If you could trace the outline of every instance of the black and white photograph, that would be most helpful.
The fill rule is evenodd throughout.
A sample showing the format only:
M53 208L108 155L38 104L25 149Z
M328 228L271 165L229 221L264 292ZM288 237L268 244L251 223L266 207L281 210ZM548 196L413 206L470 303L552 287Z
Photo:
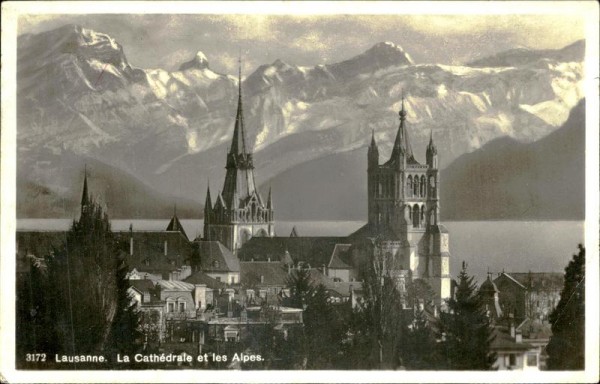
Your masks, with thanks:
M598 367L598 109L598 3L589 1L544 2L108 2L2 3L2 233L1 380L12 382L320 381L455 382L598 382Z

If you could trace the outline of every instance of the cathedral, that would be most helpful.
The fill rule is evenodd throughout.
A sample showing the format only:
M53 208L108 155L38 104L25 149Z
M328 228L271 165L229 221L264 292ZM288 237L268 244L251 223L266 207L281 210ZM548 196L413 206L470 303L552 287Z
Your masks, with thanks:
M265 203L256 186L254 175L253 155L246 145L242 101L241 78L241 66L238 84L238 104L232 141L226 162L226 175L222 191L218 193L213 204L209 187L207 187L204 216L204 230L203 241L219 241L235 254L251 237L272 237L275 235L271 190Z
M449 268L450 256L448 242L448 231L440 222L438 153L431 133L426 152L426 164L421 164L415 159L411 146L406 125L406 113L403 100L399 114L400 122L390 159L380 165L378 147L373 133L367 155L368 159L368 223L349 237L355 239L367 237L380 239L384 251L391 254L398 263L401 269L410 271L413 278L421 278L427 281L436 294L438 303L450 297L451 281Z
M293 264L303 263L321 269L329 278L350 282L360 279L360 268L376 251L392 257L395 273L404 278L423 279L430 285L435 294L435 301L439 306L451 295L451 281L449 263L448 231L440 222L438 153L431 133L424 164L418 162L413 153L406 124L407 115L403 99L399 114L400 122L390 158L381 164L378 146L373 132L367 155L368 213L366 225L347 237L322 237L276 236L274 226L274 214L271 190L265 202L257 189L254 175L253 154L248 148L245 132L240 72L237 110L232 139L226 162L226 174L222 190L213 199L209 186L206 193L204 232L202 241L219 242L232 252L235 258L243 262L258 261L282 261L292 259Z

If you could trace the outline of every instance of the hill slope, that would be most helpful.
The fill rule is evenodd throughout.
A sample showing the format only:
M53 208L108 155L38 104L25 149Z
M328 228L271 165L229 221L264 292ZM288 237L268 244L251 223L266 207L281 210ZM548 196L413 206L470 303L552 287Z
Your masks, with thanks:
M585 167L584 162L585 136L585 119L584 100L572 110L566 123L556 131L534 143L522 143L507 137L494 140L475 152L463 155L441 172L441 212L443 220L476 220L525 219L580 220L584 218ZM301 219L358 220L366 218L366 158L366 147L349 152L335 154L296 166L265 183L272 185L277 219ZM423 160L424 156L419 150L416 154L418 160Z

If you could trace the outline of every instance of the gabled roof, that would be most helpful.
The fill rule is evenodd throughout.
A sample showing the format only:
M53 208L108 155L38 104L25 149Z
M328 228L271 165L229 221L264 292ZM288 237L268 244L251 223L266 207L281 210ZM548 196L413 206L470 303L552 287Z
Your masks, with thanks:
M157 284L159 284L163 290L168 291L175 291L190 292L194 289L194 285L183 281L169 280L159 280L158 279Z
M203 284L212 289L221 289L226 287L226 283L220 282L204 273L203 271L197 271L182 281L187 283L194 284Z
M155 284L152 280L144 279L130 279L128 282L131 287L136 289L137 290L142 293L147 292L149 292L155 288Z
M243 286L248 287L261 287L274 286L283 287L287 285L288 273L288 268L282 264L277 262L240 262L240 281Z
M292 259L296 262L301 261L308 262L311 266L318 267L329 264L330 258L336 244L346 242L344 237L253 237L242 246L238 254L241 261L267 261L269 258L271 261L282 260L287 249Z
M523 289L526 289L526 287L513 277L510 275L506 273L502 272L495 280L494 278L494 283L498 284L497 283L502 281L503 280L509 281L510 282L514 284Z
M401 240L396 232L388 225L384 224L377 226L367 223L356 231L348 236L348 240L353 242L357 239L372 238L379 236L386 240Z
M551 289L556 290L562 290L564 282L564 277L563 273L549 272L508 272L507 274L522 285L526 287L530 287L535 290Z
M240 263L236 256L226 247L218 241L197 241L201 263L201 267L204 272L240 272Z
M493 335L494 337L489 348L494 351L526 351L534 348L533 346L527 343L523 342L517 343L514 338L510 336L508 328L505 326L495 326L493 330Z
M120 243L120 248L127 255L126 260L127 264L130 269L136 268L140 271L149 272L166 272L175 270L184 265L189 264L192 252L190 243L183 233L176 231L120 231L115 233L115 237ZM130 254L130 240L133 236L133 255ZM165 241L167 253L165 257Z
M166 229L166 231L178 231L182 233L185 238L189 240L188 236L187 235L176 214L174 214Z
M350 244L336 244L332 253L330 261L329 260L328 268L339 269L352 269L352 267L344 261L342 256L349 250L352 245Z

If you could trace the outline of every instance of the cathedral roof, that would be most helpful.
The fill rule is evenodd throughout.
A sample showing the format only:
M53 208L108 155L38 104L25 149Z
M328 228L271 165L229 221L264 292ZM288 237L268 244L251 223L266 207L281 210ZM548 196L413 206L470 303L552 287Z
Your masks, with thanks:
M345 238L341 237L254 237L247 241L237 253L241 261L265 261L269 259L273 261L280 260L287 250L294 262L303 261L315 267L319 267L328 264L331 258L331 255L337 243L345 243Z
M356 231L348 236L348 238L353 240L363 238L374 238L380 236L386 240L401 240L397 233L388 225L384 224L377 226L367 223Z

